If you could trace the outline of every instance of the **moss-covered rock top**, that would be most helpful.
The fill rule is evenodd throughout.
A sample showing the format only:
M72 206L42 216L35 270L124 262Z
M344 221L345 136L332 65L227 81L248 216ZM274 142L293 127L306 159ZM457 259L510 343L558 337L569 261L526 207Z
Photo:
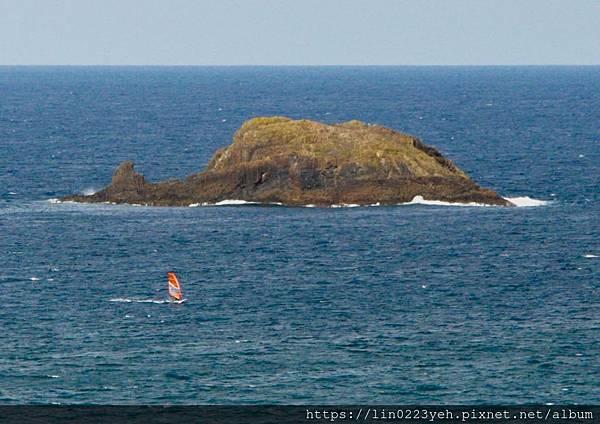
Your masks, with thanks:
M355 120L333 125L307 120L293 120L282 116L254 118L248 121L236 132L233 145L218 151L207 170L224 170L244 162L272 160L278 157L294 155L315 159L320 166L334 165L338 167L350 163L365 169L385 169L391 172L398 171L405 174L417 177L434 176L458 176L467 177L450 160L444 159L438 151L426 146L414 137L377 125L368 124Z

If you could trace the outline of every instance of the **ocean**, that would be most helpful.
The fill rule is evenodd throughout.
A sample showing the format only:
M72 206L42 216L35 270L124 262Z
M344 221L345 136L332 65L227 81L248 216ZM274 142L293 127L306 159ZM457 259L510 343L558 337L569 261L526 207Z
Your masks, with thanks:
M426 403L600 403L600 67L0 67L0 404L44 403L81 404ZM415 204L385 207L311 208L255 205L182 208L57 203L50 200L72 193L90 193L107 185L117 164L129 158L150 181L180 178L204 168L216 149L229 144L236 129L250 117L276 114L331 123L357 119L413 134L437 148L480 184L510 198L523 197L544 201L533 207L463 207ZM166 271L178 272L187 302L180 304L166 303Z

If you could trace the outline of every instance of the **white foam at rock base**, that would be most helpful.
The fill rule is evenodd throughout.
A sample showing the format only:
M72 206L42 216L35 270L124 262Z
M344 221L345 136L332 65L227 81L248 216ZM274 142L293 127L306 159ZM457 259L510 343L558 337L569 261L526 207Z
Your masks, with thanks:
M548 205L549 201L534 199L527 196L522 196L520 197L504 198L509 201L518 207L530 207Z
M334 204L330 206L333 208L346 208L359 207L362 205L356 204Z
M217 206L234 205L256 204L259 202L256 202L248 201L235 199L231 199L229 200L225 200L218 202L213 205Z
M424 205L447 206L476 206L481 207L492 206L490 205L483 204L472 202L468 203L450 202L434 200L426 200L421 195L417 195L409 202L399 204L402 205L411 205L415 204Z
M237 199L227 199L214 203L210 203L206 202L202 203L193 203L187 206L189 207L212 206L229 206L250 205L274 205L281 206L284 204L277 202L262 202L248 201Z
M427 200L418 195L414 197L412 201L402 204L405 205L415 204L445 206L464 206L491 207L495 205L482 204L473 202L466 203L449 202L434 200ZM523 196L519 197L507 197L504 199L509 201L517 207L531 207L547 205L549 201L534 199L527 196Z
M397 204L400 205L423 205L444 206L477 207L491 207L495 205L484 204L473 202L466 203L441 201L437 200L425 200L423 196L417 195L409 202ZM213 206L229 206L252 205L270 205L283 206L283 203L277 202L270 202L266 203L242 200L238 199L228 199L213 203L193 203L188 205L188 207ZM547 205L550 201L535 199L525 196L520 197L504 198L518 207L531 207ZM371 205L347 204L336 204L330 206L333 208L350 208L364 206L369 206L373 207L382 206L379 202ZM73 202L64 202L55 198L46 201L54 204L65 203L75 203ZM313 208L317 206L313 204L307 204L302 207ZM102 202L106 204L115 204L112 202ZM133 204L133 206L143 206L145 205Z

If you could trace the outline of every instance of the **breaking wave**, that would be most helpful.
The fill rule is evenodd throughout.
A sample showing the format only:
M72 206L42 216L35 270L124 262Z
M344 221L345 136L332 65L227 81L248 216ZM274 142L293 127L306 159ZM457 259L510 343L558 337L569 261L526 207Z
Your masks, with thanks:
M83 195L88 196L92 195L98 192L99 190L99 189L91 187L90 187L83 189L81 192Z
M493 205L483 204L474 202L466 203L457 203L433 200L426 200L421 196L415 196L412 201L402 204L403 205L417 204L426 205L449 206L467 206L471 207L475 206L480 207L493 207ZM549 201L534 199L527 196L520 197L505 197L504 199L509 201L518 207L530 207L548 205Z
M523 197L504 198L514 204L518 207L527 207L542 206L546 205L550 203L550 201L535 199L531 198L527 196L521 196Z
M426 200L421 195L417 195L409 202L399 204L402 205L411 205L415 204L424 205L447 206L471 206L488 207L492 205L489 205L472 202L468 203L449 202L433 200Z

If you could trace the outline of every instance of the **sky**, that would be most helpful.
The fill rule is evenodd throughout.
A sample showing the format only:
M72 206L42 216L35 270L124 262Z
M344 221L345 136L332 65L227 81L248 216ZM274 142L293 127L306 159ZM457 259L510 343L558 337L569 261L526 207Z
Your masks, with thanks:
M600 0L100 0L0 0L0 65L497 65L600 64Z

